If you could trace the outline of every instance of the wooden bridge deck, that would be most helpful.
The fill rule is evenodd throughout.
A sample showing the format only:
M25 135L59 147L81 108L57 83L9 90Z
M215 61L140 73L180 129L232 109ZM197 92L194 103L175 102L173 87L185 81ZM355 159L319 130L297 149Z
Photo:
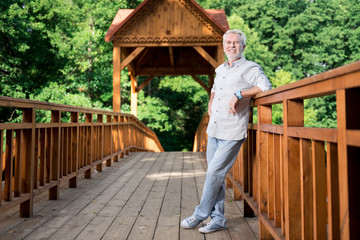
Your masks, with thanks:
M203 239L257 239L257 219L246 219L242 217L241 202L231 200L231 193L227 190L226 203L226 213L228 221L228 230L205 235L200 233L197 229L185 230L180 227L180 220L192 214L194 208L199 202L205 177L205 153L164 152L166 153L131 153L120 162L113 163L112 167L104 168L102 173L94 172L91 179L80 179L77 188L69 188L63 185L60 191L60 199L55 201L49 201L46 194L38 195L34 207L34 216L29 219L18 217L18 208L0 214L0 239L96 239L142 239Z

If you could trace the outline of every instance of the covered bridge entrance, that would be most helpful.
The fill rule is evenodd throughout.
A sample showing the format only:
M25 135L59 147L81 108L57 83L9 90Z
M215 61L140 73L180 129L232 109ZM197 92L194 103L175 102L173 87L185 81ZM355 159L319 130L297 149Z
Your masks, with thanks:
M114 112L120 112L121 106L120 83L122 70L127 66L131 79L131 113L137 117L137 93L143 89L155 76L174 75L191 75L209 94L214 78L214 69L224 61L224 53L222 45L222 36L229 28L224 10L204 10L193 0L145 0L135 9L119 9L104 39L113 43L113 107ZM196 75L206 75L210 78L208 85L199 79ZM137 76L147 76L146 80L138 86Z

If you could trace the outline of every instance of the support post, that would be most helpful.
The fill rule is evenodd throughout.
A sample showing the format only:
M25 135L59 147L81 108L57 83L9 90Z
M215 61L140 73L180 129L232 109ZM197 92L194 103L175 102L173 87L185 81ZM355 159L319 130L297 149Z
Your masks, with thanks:
M120 112L121 108L121 92L120 94L121 89L120 85L121 79L121 66L120 53L121 55L120 47L116 46L114 46L113 49L113 111L116 112Z
M136 118L137 116L137 77L133 74L135 73L130 72L131 84L131 114L133 114Z

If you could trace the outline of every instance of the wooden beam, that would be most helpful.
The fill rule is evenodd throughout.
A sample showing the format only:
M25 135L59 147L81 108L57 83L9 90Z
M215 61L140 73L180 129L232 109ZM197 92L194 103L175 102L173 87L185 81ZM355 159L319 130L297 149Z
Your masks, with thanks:
M131 73L130 72L131 84L131 114L133 114L136 118L137 114L137 90L136 92L137 86L137 80L136 76Z
M209 71L208 72L208 68L185 67L173 67L175 68L167 67L136 67L135 71L136 71L137 76L147 76L152 75L156 76L177 75L191 75L189 74L198 75L208 75Z
M116 112L120 112L121 108L121 96L120 92L121 88L120 89L121 71L121 65L120 58L121 52L120 47L115 47L114 45L113 52L113 111Z
M170 57L171 66L174 67L174 58L173 53L173 49L170 45L169 49L169 53Z
M141 85L136 88L136 92L140 92L149 82L150 84L150 81L155 77L152 75L150 75L144 82L140 84Z
M209 94L209 88L210 87L206 86L206 84L195 75L191 75L191 76L195 81L201 85L201 87L203 87L205 91L207 91Z
M140 66L143 62L147 53L149 52L150 48L148 47L143 51L142 52L139 58L135 64L136 66Z
M126 59L129 55L129 54L126 48L122 47L121 48L121 59L122 61ZM135 70L135 66L133 62L130 62L127 66L130 72L134 72L132 73L136 74Z
M145 48L146 47L137 47L130 55L126 57L126 58L121 64L121 70L123 70L123 68L124 68L139 55Z
M198 46L194 46L193 48L207 61L215 68L219 67L218 66L218 62L203 49L202 47Z

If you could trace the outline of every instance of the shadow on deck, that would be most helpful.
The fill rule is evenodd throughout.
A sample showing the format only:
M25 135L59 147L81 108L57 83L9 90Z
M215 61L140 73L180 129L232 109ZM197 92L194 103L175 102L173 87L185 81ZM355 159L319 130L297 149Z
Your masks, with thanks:
M61 187L59 200L53 201L48 200L46 192L37 196L34 206L34 216L28 219L19 217L18 208L10 209L0 215L0 239L118 239L219 239L256 239L258 235L257 218L243 218L242 201L233 201L231 197L231 188L226 191L226 211L228 230L205 235L200 233L197 229L187 230L180 228L180 220L191 215L202 194L202 188L205 178L205 166L206 162L204 153L192 153L174 152L152 153L137 152L126 156L122 161L114 163L112 167L104 168L102 173L94 172L91 179L81 179L77 188L68 188L65 184Z

